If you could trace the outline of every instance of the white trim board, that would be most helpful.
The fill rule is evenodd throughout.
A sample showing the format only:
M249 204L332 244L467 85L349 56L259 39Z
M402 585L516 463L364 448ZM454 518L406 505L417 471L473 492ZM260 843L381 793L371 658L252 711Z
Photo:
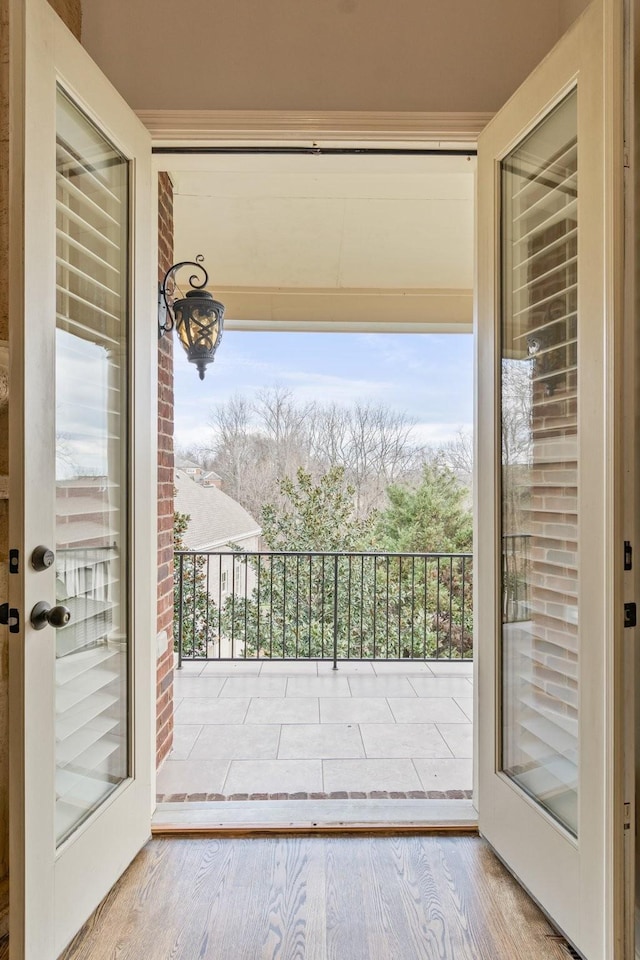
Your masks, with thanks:
M420 830L443 828L474 829L477 824L477 813L470 800L355 800L340 800L222 801L159 803L153 816L152 829L154 834L184 830L211 830L348 828L413 828Z
M328 289L229 287L215 285L216 295L226 306L228 318L224 325L229 329L254 330L258 329L309 330L311 325L317 330L341 331L378 330L393 332L471 333L473 325L473 291L457 289L356 289L342 288Z
M444 150L448 148L462 149L467 145L474 150L478 135L493 116L489 113L368 112L348 111L332 112L274 111L138 110L137 114L151 134L154 146L171 146L226 145L268 142L311 145L347 142L354 146L363 142L372 145L423 145Z

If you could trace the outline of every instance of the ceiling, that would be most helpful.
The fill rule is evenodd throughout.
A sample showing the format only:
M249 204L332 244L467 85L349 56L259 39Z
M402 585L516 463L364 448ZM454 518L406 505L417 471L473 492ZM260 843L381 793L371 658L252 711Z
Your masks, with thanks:
M396 330L424 328L434 331L465 332L471 328L472 308L475 158L466 156L286 155L260 155L184 157L184 169L173 170L175 251L176 261L204 254L214 296L225 303L228 326L245 327L344 329L393 325Z

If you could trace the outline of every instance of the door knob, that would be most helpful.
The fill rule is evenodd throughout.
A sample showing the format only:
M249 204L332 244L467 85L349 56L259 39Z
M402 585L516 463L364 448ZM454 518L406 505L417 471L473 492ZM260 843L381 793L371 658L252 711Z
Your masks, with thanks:
M31 612L30 621L33 628L39 630L49 625L57 629L61 628L67 625L71 618L71 612L65 605L57 605L52 607L44 601L40 601L34 607Z

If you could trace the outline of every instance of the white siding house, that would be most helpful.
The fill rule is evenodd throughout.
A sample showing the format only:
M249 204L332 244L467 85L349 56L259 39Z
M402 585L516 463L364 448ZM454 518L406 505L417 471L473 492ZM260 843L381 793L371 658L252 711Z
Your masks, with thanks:
M260 549L261 526L239 503L215 486L205 486L191 478L185 471L178 468L175 472L175 510L191 517L183 539L187 549L205 552L224 552L238 547L247 551L255 551Z
M249 598L256 584L256 575L252 566L229 555L234 550L252 552L260 549L261 528L257 522L239 503L215 486L205 486L188 476L184 470L176 469L175 474L175 510L190 517L183 539L186 550L209 554L206 565L209 596L216 607L221 608L232 593L239 598ZM232 653L223 636L220 650L213 650L214 656L228 656Z

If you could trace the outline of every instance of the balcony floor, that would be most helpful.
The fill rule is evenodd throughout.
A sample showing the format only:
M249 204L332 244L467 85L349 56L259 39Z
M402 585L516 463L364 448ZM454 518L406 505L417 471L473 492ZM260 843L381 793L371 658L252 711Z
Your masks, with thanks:
M468 797L472 779L472 662L443 661L426 663L354 661L340 663L336 672L330 663L309 661L283 662L186 663L176 672L174 748L158 773L157 790L159 801L245 799L284 799L288 797L357 796Z

